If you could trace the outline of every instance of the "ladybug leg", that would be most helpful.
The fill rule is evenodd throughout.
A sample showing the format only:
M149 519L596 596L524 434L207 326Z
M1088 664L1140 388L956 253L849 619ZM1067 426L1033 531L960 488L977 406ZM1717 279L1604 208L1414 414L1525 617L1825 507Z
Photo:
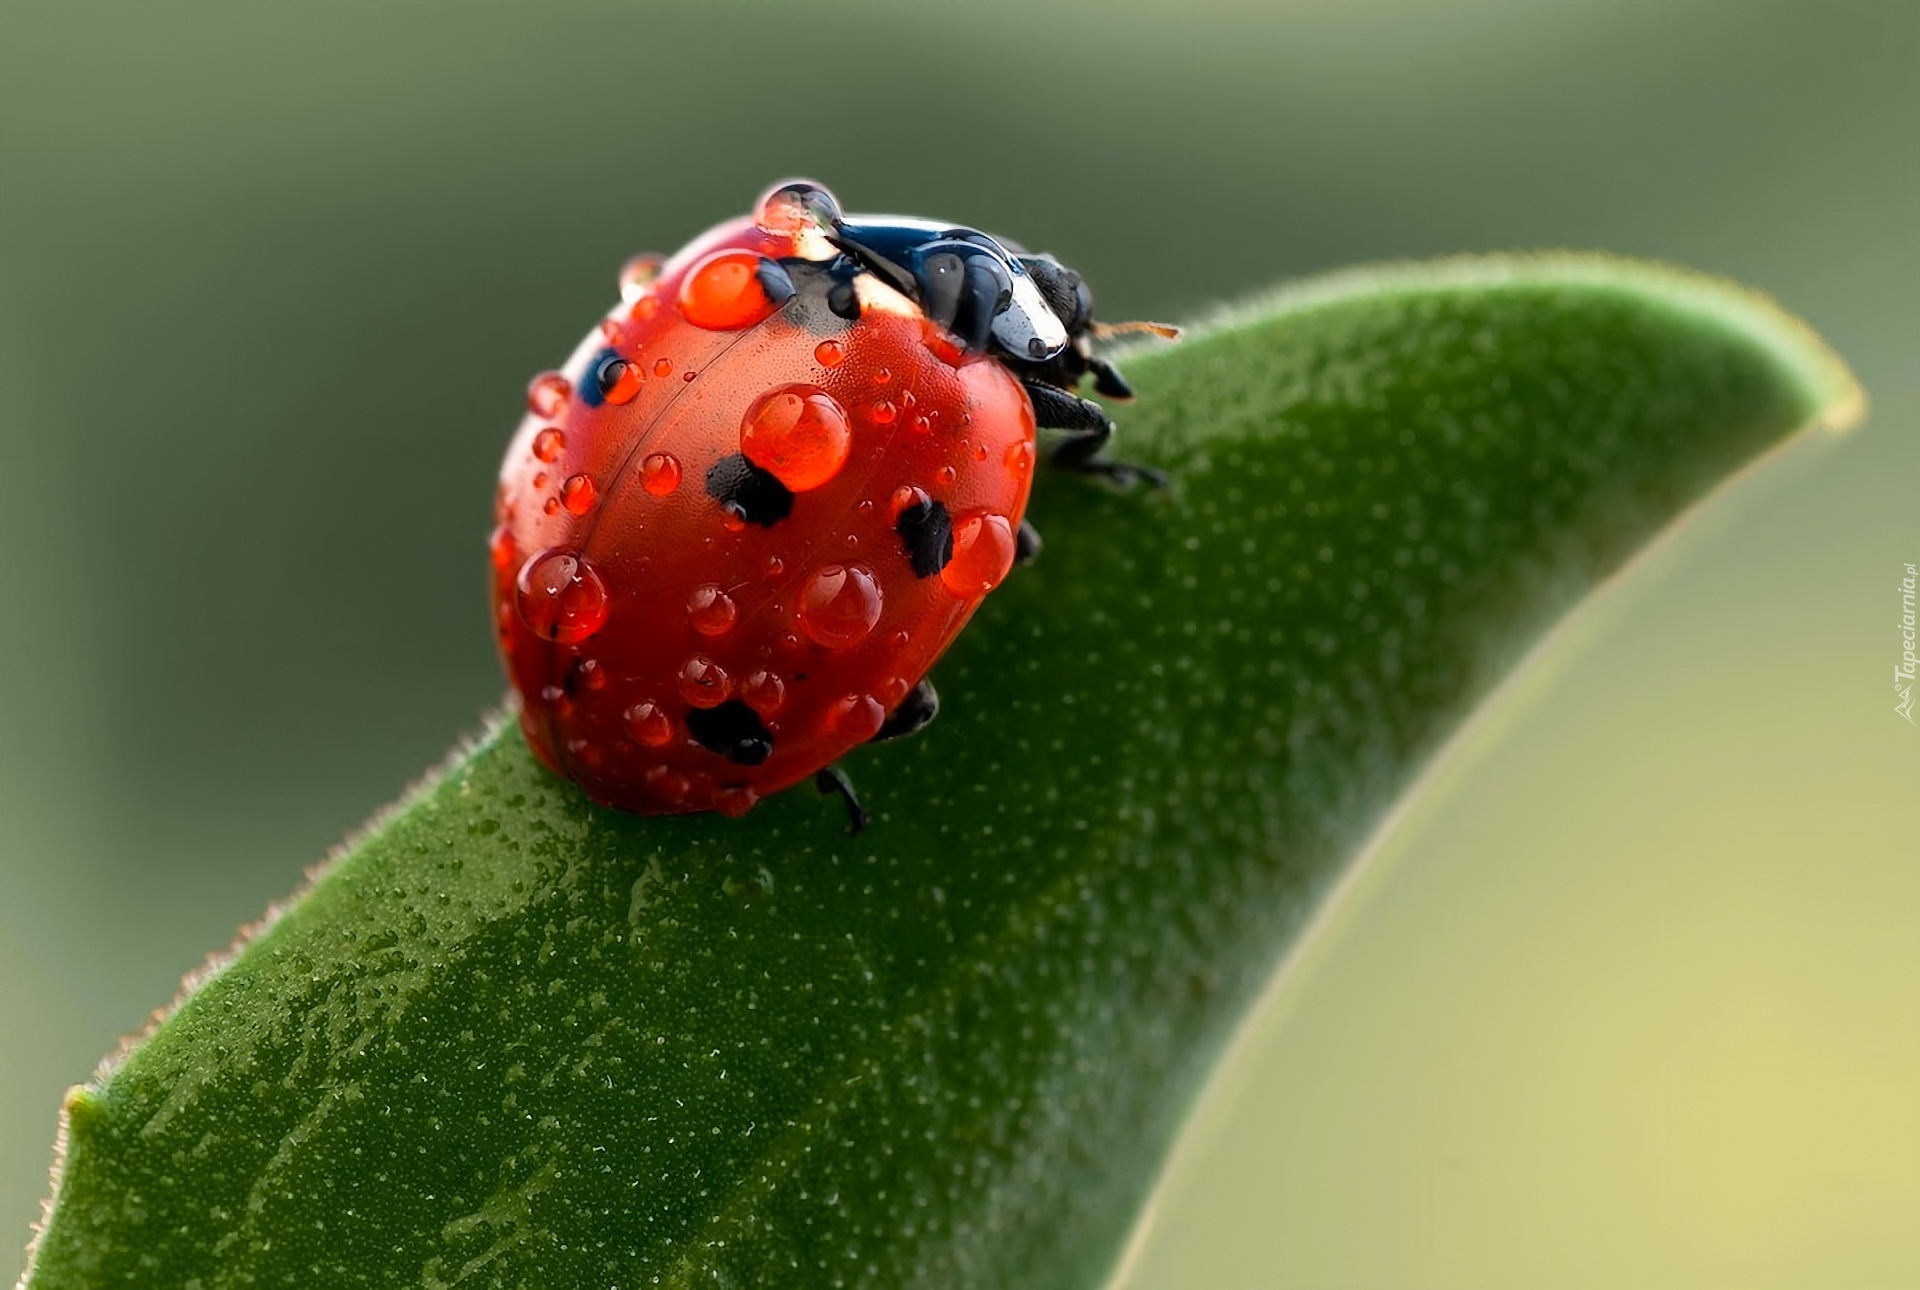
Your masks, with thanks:
M1133 390L1122 374L1106 359L1089 354L1085 359L1086 367L1093 377L1095 391L1104 397L1120 400L1133 398Z
M923 679L905 697L883 723L878 732L869 739L868 743L878 743L896 739L916 733L930 723L938 713L939 701L937 693L930 681Z
M1041 536L1036 528L1029 522L1023 519L1016 534L1015 564L1021 566L1030 565L1036 560L1043 547Z
M1081 473L1102 475L1124 486L1143 480L1158 488L1166 488L1168 477L1156 468L1098 458L1111 439L1115 428L1098 404L1042 382L1030 381L1023 383L1033 405L1037 426L1071 432L1050 454L1054 466Z
M816 790L824 794L838 794L846 807L849 819L848 836L856 836L869 824L870 818L860 803L854 788L845 774L836 764L818 772L815 777Z

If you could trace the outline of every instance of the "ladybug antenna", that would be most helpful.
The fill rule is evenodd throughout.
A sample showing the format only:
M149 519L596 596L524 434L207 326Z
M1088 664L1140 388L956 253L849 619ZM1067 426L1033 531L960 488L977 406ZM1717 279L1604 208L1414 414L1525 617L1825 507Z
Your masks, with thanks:
M1181 329L1176 326L1141 320L1132 320L1113 323L1094 322L1089 325L1088 331L1095 339L1104 339L1121 335L1147 333L1169 340L1175 340L1181 337Z

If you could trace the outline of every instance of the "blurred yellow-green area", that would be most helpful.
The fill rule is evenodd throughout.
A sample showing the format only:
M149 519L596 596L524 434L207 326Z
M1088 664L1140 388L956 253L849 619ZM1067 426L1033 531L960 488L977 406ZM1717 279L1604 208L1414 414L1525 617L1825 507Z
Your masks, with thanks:
M1181 1151L1131 1266L1129 1290L1277 1287L1920 1287L1920 730L1894 713L1902 566L1920 559L1920 6L1902 1L1465 2L801 4L12 2L0 13L0 540L9 576L0 611L0 1245L23 1244L42 1189L59 1094L342 835L439 757L500 693L481 584L492 477L529 374L560 359L607 301L626 255L671 248L787 174L826 180L852 207L939 214L1055 251L1091 276L1108 316L1182 317L1281 279L1361 261L1511 247L1592 247L1675 260L1758 285L1810 320L1855 365L1875 404L1863 430L1804 443L1752 476L1561 631L1437 770L1249 1029Z

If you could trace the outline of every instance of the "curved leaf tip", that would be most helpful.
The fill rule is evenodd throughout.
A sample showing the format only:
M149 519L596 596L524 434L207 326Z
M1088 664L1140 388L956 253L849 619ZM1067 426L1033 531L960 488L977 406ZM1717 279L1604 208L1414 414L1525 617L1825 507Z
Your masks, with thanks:
M599 810L539 769L511 729L496 730L379 823L68 1107L68 1161L26 1285L42 1290L109 1284L875 1286L1091 1287L1109 1271L1196 1087L1237 1018L1377 822L1530 638L1728 474L1798 429L1857 417L1861 398L1839 362L1785 315L1737 289L1674 271L1581 257L1495 257L1368 271L1285 291L1133 361L1127 448L1177 472L1177 496L1120 495L1076 480L1049 480L1033 510L1047 554L999 591L939 669L944 716L915 742L853 759L876 826L854 842L810 793L775 798L746 819L636 819Z

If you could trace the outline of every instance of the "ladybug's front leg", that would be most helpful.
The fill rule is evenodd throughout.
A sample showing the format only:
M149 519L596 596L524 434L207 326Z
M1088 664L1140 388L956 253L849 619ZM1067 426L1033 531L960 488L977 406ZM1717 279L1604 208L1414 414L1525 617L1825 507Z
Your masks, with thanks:
M1037 427L1071 432L1054 448L1050 459L1055 466L1080 473L1102 475L1124 486L1143 480L1159 488L1167 487L1167 474L1153 467L1100 458L1098 454L1108 445L1116 428L1098 404L1041 381L1022 382L1033 406Z

